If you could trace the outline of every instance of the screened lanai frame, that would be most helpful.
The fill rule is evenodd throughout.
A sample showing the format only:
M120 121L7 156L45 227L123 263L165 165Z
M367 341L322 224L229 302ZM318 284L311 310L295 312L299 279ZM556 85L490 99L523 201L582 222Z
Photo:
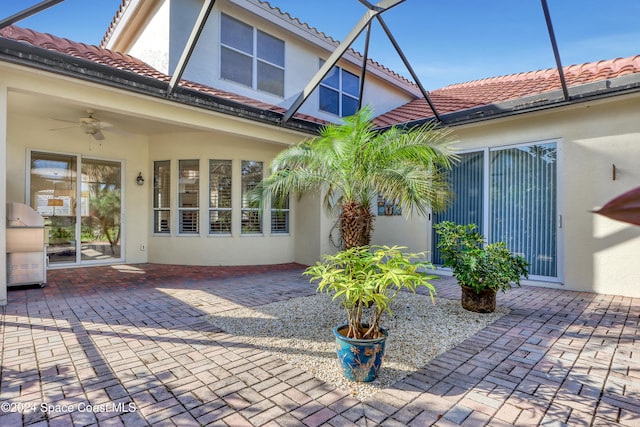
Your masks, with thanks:
M442 118L403 51L381 15L407 0L382 0L375 4L367 0L356 0L368 9L345 38L297 96L282 117L281 124L286 124L315 90L361 34L366 29L364 52L362 56L362 70L360 79L359 108L363 107L361 103L367 64L369 60L368 56L369 40L373 19L378 22L404 64L431 110L435 121L447 124ZM166 95L171 96L177 87L217 0L204 0L199 14L193 26L170 81L167 86ZM565 102L571 101L566 81L547 0L540 0L553 52ZM0 21L0 29L25 19L64 1L65 0L45 0Z

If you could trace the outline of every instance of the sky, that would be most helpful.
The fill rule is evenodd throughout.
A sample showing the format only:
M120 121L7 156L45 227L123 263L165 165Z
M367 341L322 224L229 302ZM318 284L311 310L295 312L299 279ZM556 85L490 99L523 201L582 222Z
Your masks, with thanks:
M405 0L382 16L424 87L431 90L451 84L502 75L555 67L555 61L540 0ZM640 11L640 0L547 0L563 65L579 64L640 54L640 27L637 22ZM99 44L122 0L65 0L65 1L17 24L21 26L90 44ZM338 40L342 40L367 10L358 0L269 0L270 5L275 6ZM370 57L402 75L411 76L379 24L374 22L369 53ZM0 0L0 20L41 1L38 0ZM364 34L353 45L358 50L363 52Z

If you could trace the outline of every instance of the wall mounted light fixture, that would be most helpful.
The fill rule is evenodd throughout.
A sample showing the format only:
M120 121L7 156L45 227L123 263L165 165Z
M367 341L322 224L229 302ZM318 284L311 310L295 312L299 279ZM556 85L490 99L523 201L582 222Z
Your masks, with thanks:
M139 172L138 177L137 175L136 181L138 185L143 185L144 183L144 178L142 176L141 172Z

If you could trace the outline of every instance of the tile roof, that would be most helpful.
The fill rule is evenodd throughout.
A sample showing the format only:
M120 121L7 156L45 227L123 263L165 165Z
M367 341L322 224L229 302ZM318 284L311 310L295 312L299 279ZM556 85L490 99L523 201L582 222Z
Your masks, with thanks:
M556 69L542 70L495 77L447 86L430 92L430 97L440 115L461 111L561 89L561 84ZM133 56L35 31L14 26L8 26L0 30L1 37L27 43L34 46L73 56L163 82L169 83L170 77ZM631 57L614 59L564 67L565 77L569 87L640 73L640 55ZM376 126L381 127L427 119L434 115L425 99L417 99L379 116L375 120ZM180 87L216 97L257 109L283 114L287 109L254 99L190 81L181 80ZM326 124L327 122L308 115L297 113L294 118L318 124Z
M430 92L429 96L439 114L444 114L525 97L561 89L561 84L557 69L549 69L502 76L450 85ZM569 66L563 68L567 85L569 87L610 79L640 72L640 55ZM376 124L381 127L418 120L424 119L434 116L432 111L424 99L417 99L375 118Z
M72 41L68 39L15 26L8 26L0 30L0 37L27 43L31 45L83 59L146 77L169 83L171 77L157 70L139 59L132 56L96 46ZM227 100L251 107L284 114L286 109L251 98L225 91L201 84L181 79L180 87L193 90ZM297 114L293 117L298 119L321 124L327 123L317 118L303 114Z

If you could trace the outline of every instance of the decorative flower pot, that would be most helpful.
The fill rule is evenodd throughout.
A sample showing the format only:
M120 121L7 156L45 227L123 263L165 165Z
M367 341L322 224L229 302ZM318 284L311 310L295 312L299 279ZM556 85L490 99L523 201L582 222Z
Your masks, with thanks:
M496 291L489 289L483 290L478 293L471 287L463 286L462 287L461 303L463 308L469 311L480 313L490 313L495 311L496 303Z
M348 338L341 333L341 331L345 333L348 329L348 325L342 325L335 328L333 331L336 338L336 349L340 365L346 378L353 381L362 382L369 382L374 380L381 366L387 335L387 331L381 328L382 337L375 339L358 339Z

